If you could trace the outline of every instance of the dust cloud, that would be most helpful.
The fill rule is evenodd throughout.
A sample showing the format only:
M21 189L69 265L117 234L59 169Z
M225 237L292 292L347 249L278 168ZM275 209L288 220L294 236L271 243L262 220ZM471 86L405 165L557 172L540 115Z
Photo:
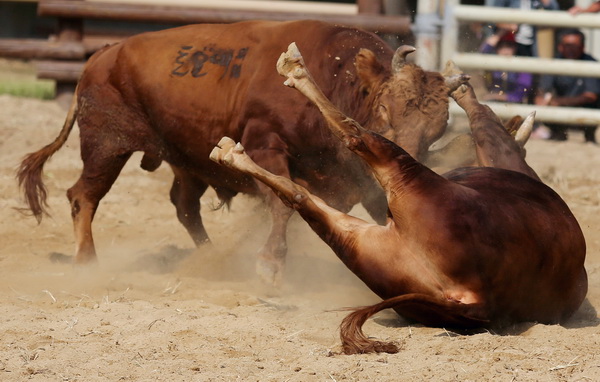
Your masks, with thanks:
M140 156L134 155L99 208L93 225L99 261L90 267L74 267L68 262L74 251L73 228L65 192L78 178L81 166L78 149L78 129L74 130L65 147L50 160L45 170L51 216L38 225L33 218L20 213L14 208L24 206L13 175L21 157L55 139L66 114L56 103L0 96L0 327L3 336L0 354L0 381L40 380L99 381L109 380L228 381L234 380L291 381L359 380L366 381L425 380L600 380L598 317L596 309L600 302L600 169L600 148L582 143L582 137L574 133L569 142L530 141L527 156L534 169L568 202L583 228L588 246L587 266L590 282L589 298L566 326L549 326L527 323L509 329L500 336L486 331L467 336L436 328L428 328L401 320L392 312L383 312L365 323L366 335L398 342L402 348L399 354L339 355L338 325L346 313L337 309L379 301L336 257L296 214L288 227L289 249L284 287L276 289L263 286L254 275L255 254L265 240L270 225L267 211L259 200L243 195L235 198L229 211L210 208L218 203L213 192L202 197L203 217L213 244L196 249L178 220L168 197L172 176L166 165L151 174L139 169ZM367 218L363 210L357 209L352 213Z

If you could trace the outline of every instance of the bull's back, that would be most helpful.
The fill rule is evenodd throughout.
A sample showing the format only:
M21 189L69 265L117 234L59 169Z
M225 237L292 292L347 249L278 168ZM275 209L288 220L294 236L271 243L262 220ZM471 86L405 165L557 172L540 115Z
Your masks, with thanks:
M215 178L212 174L225 171L208 160L208 155L221 137L228 136L243 143L248 151L261 150L274 134L286 144L286 148L293 156L303 150L326 151L332 144L317 109L308 103L299 93L284 86L276 70L276 61L291 42L296 42L317 82L329 97L334 87L347 89L337 94L351 94L354 83L340 83L343 79L336 74L354 70L354 57L360 48L369 48L379 54L391 56L391 52L379 38L367 32L333 26L315 21L275 22L252 21L243 23L194 25L136 35L94 56L90 61L81 81L81 91L96 101L94 107L106 114L119 115L131 122L122 127L131 142L140 143L139 136L147 143L134 149L157 155L172 164L189 168L211 185ZM118 94L106 101L102 101L108 93Z
M482 277L486 282L485 291L493 294L496 311L494 316L511 321L531 320L549 323L562 321L570 316L581 304L587 291L587 279L584 266L586 251L585 238L577 220L561 197L548 186L523 174L495 168L472 168L466 171L458 170L449 174L449 178L478 192L479 196L475 203L469 203L477 220L470 223L476 229L486 257L479 260L479 269L483 272Z
M357 51L360 46L352 48L331 42L341 29L321 22L310 21L288 22L270 22L255 21L232 24L195 25L139 35L126 41L121 49L119 62L121 83L127 83L135 92L132 96L138 98L150 118L165 136L175 136L184 124L211 142L205 146L208 151L224 134L236 139L241 138L241 131L248 118L272 116L277 124L288 123L302 113L302 105L306 105L299 94L283 86L275 67L279 55L286 50L290 42L296 42L317 73L329 71L325 60L332 62L340 59L327 54L325 47ZM257 108L263 108L260 114L254 115ZM286 117L289 122L281 122Z

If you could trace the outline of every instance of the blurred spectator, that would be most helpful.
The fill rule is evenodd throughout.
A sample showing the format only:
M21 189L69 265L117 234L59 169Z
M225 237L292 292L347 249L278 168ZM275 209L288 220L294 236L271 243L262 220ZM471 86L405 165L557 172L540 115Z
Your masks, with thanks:
M582 13L593 13L600 12L600 1L598 1L591 4L591 5L586 8L582 8L582 7L576 5L572 7L568 10L568 12L574 15Z
M529 91L532 85L533 77L531 73L523 73L499 71L494 71L485 74L486 82L488 93L482 99L490 101L511 102L516 103L526 102ZM487 38L480 49L482 53L495 53L502 56L509 57L515 56L517 49L517 44L515 40L515 32L517 29L517 24L498 24L496 27L496 32L491 36Z
M520 24L515 37L517 45L517 55L522 56L537 56L536 28L534 26L527 24ZM557 0L493 0L491 5L497 7L513 8L517 9L526 10L544 9L549 10L558 10L559 6Z
M584 77L557 75L542 75L537 95L534 102L538 105L598 108L600 103L600 79L589 77ZM585 37L579 29L564 29L558 33L557 58L588 61L597 61L588 54L584 53ZM583 126L571 124L563 124L549 123L546 124L551 131L550 139L561 140L567 140L567 128L578 128L583 129L586 142L596 143L595 134L596 126Z

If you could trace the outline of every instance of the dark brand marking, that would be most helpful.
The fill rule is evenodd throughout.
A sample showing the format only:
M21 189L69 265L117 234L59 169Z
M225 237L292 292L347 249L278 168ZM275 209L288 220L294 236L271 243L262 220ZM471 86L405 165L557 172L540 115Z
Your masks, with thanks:
M182 46L180 50L178 51L178 55L174 61L177 66L176 67L171 73L174 75L179 76L185 76L188 72L188 70L184 70L183 67L185 66L185 62L186 56L187 58L189 54L188 51L193 48L190 46Z
M186 45L180 47L173 62L174 68L171 72L172 75L182 77L189 75L195 78L200 78L218 69L222 71L219 80L228 76L231 78L240 78L242 67L242 63L248 52L248 48L242 48L236 51L233 49L225 49L219 48L214 45L205 46L201 49L197 49L192 46Z

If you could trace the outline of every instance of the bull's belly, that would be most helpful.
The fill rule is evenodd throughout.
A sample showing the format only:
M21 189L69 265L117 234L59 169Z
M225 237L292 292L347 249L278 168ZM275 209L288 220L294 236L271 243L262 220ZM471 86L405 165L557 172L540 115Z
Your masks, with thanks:
M183 177L194 182L201 188L203 185L212 187L216 189L220 192L231 197L238 193L250 194L253 195L258 194L259 190L256 182L254 178L210 161L207 153L206 158L183 158L179 154L164 158L173 170L176 178Z

